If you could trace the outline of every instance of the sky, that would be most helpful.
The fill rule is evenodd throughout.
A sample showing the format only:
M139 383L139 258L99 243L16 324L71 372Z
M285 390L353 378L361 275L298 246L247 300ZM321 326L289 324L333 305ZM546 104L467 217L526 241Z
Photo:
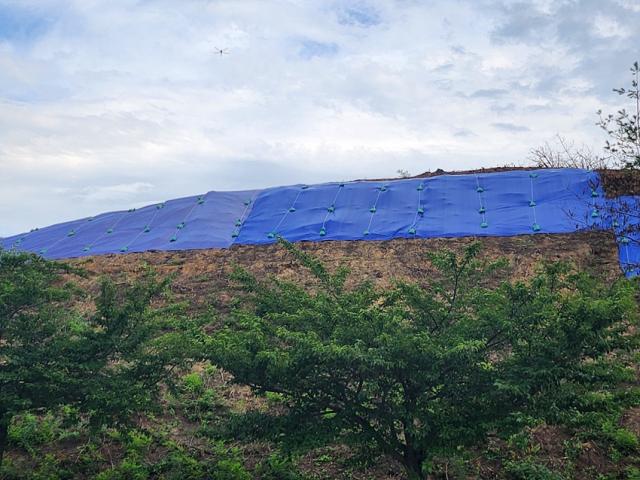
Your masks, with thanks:
M622 100L611 89L629 84L629 66L640 57L640 0L536 0L521 2L502 0L0 0L0 236L7 236L54 223L213 190L240 190L280 185L396 176L399 169L415 174L427 171L528 164L529 151L559 135L600 150L605 138L596 125L598 109L616 111Z

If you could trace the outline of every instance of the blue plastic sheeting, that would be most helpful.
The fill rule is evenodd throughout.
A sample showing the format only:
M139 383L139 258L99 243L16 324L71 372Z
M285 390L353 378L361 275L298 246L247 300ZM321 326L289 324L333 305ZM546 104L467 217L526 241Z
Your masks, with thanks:
M537 233L564 233L591 226L596 220L592 215L601 196L597 174L581 170L558 170L514 171L499 173L471 175L449 175L430 178L390 181L335 183L310 186L300 185L269 189L258 195L253 209L242 228L237 243L258 244L274 242L279 235L291 241L313 240L382 240L394 238L460 237L467 236L506 236Z
M107 213L98 216L56 225L6 239L1 243L5 249L14 248L38 253L45 257L54 259L113 253L138 252L154 250L182 250L204 248L224 248L230 246L237 235L238 228L250 211L257 191L212 192L199 196L187 197L145 207L140 209Z
M623 196L609 201L607 210L609 214L605 224L602 228L611 228L615 231L618 244L620 264L622 269L628 277L634 277L640 275L640 270L638 267L640 264L640 197L635 196Z
M605 228L602 213L606 208L597 173L575 169L545 169L533 171L518 170L498 173L438 176L433 178L384 181L367 181L279 187L261 191L219 192L173 200L135 210L106 213L95 217L59 224L1 240L0 246L35 252L49 258L66 258L90 255L161 250L181 250L229 247L233 244L259 244L275 242L280 236L292 241L355 240L383 240L397 238L461 237L466 236L506 236L542 233L566 233L589 228ZM640 262L640 249L621 243L621 260L625 263Z

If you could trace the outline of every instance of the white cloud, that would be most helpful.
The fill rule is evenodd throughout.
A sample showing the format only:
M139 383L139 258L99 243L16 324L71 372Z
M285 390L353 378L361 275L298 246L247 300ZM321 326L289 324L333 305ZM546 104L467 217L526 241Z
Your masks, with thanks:
M597 35L603 38L607 38L618 37L623 39L631 36L631 30L620 23L614 18L600 14L595 17L593 23L594 30Z
M124 199L129 200L139 194L149 192L153 190L153 184L142 182L134 182L132 183L101 186L86 186L78 189L66 188L58 188L53 190L56 193L67 196L73 200L88 201L118 201Z

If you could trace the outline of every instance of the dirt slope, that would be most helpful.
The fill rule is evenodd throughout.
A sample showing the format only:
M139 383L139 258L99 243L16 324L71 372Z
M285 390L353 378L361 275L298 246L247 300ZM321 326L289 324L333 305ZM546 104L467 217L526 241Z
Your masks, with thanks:
M575 234L552 235L542 234L508 237L455 238L443 239L397 239L385 241L344 241L302 242L298 244L304 250L318 257L331 269L344 264L351 270L353 281L372 280L383 285L396 278L418 280L429 275L425 252L443 248L458 250L476 240L482 242L484 254L492 258L504 256L509 259L514 277L521 278L529 275L537 263L543 260L566 260L611 279L621 274L615 240L609 232L584 232ZM176 274L173 289L178 296L190 300L194 306L201 306L212 300L223 305L228 301L229 274L238 265L260 276L275 275L305 283L310 281L305 271L298 268L292 257L281 246L273 244L260 246L237 245L227 250L201 250L170 252L149 252L89 257L70 261L87 269L94 277L105 275L123 278L141 271L143 265L150 265L161 274Z

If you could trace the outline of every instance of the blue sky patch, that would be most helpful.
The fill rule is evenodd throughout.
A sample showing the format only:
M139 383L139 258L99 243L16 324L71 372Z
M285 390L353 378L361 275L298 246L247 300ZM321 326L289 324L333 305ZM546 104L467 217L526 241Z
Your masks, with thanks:
M52 20L38 12L24 8L18 8L11 6L0 4L0 40L5 40L19 42L27 42L36 39L46 32Z
M368 27L377 25L381 23L381 18L378 12L372 7L362 4L348 7L343 9L340 13L340 23L350 25L354 25L364 27Z
M328 43L320 42L312 40L302 40L299 54L302 58L309 59L316 57L328 57L337 54L339 48L337 44L332 42Z

